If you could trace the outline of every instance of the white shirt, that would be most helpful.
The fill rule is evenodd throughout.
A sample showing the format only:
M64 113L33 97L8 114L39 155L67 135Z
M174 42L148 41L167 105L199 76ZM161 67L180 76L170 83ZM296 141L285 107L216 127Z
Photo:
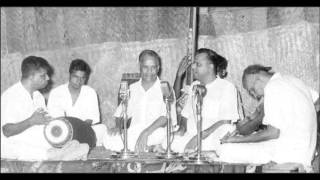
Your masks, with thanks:
M232 120L233 122L240 118L237 109L237 91L234 85L228 81L217 77L214 81L206 85L207 92L203 99L202 112L202 120L203 118L202 127L202 131L208 128L215 123L221 120ZM194 85L200 84L200 81L196 81L191 84L191 87L188 92L189 96L185 106L182 111L181 115L187 118L187 134L197 135L196 116L196 101L192 94L192 90Z
M46 109L45 100L41 93L38 91L33 92L33 97L31 97L29 93L23 86L20 81L5 91L1 96L1 158L9 158L25 160L39 160L46 159L46 152L51 146L46 140L43 133L44 129L44 125L35 125L16 135L8 137L4 136L2 129L5 124L10 123L18 123L23 121L32 116L32 115L36 109L41 108Z
M75 117L80 119L84 121L87 119L93 120L93 124L100 122L100 117L97 94L94 89L84 84L81 88L80 93L74 105L72 105L72 98L70 92L68 88L68 83L66 83L57 87L50 92L48 100L48 107L49 113L52 117L69 116Z
M217 77L214 81L206 85L207 92L203 99L202 112L202 131L208 128L218 121L223 120L227 120L236 121L239 117L237 109L237 91L234 85L228 81ZM182 153L184 151L185 147L192 137L197 135L196 103L196 99L193 94L192 89L196 85L201 83L198 81L194 81L191 85L187 93L189 94L186 104L181 113L187 120L187 129L186 133L182 136L175 136L173 142L171 146L172 150L178 152ZM227 132L231 132L236 128L233 126L228 124L217 129L206 138L207 139L202 140L202 150L215 150L220 144L220 140Z
M275 73L266 86L264 90L264 106L265 116L263 120L263 124L268 124L280 129L280 135L278 139L272 140L274 143L274 148L273 161L280 163L289 162L297 162L309 166L311 165L311 161L313 156L316 144L317 128L316 114L313 102L317 97L311 94L310 88L306 86L303 82L298 79L291 76L282 75L279 73Z
M164 102L162 93L161 88L160 81L158 78L155 82L147 91L142 87L141 83L141 79L137 82L130 85L130 98L128 102L128 106L127 111L129 118L132 117L130 128L128 130L128 145L129 149L134 150L135 145L138 138L141 132L148 127L154 122L161 116L166 116L166 106ZM159 128L153 132L151 136L149 136L148 140L148 144L157 144L162 142L163 138L166 138L166 127L162 128ZM171 112L172 126L176 125L176 114L175 101L171 105ZM120 117L122 110L121 104L116 110L114 117Z

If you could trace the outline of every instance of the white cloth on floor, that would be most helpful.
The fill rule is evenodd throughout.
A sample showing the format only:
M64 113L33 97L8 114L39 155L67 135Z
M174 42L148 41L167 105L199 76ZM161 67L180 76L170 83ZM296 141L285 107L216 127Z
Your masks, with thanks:
M271 160L272 154L274 148L272 140L269 141L256 143L230 143L222 144L216 151L217 155L220 157L215 160L220 162L237 163L261 164L263 164L267 163Z
M61 148L52 148L47 151L48 160L63 161L83 160L87 160L87 158L89 150L89 145L85 143L81 143L81 145L77 140L73 140L68 142Z

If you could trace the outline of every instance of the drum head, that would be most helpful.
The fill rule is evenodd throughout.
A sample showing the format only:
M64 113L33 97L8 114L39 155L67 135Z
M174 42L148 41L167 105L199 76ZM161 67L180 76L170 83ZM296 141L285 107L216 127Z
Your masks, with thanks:
M45 137L50 144L54 147L61 147L73 138L73 130L72 126L69 121L68 121L62 117L51 120L44 128L44 133Z

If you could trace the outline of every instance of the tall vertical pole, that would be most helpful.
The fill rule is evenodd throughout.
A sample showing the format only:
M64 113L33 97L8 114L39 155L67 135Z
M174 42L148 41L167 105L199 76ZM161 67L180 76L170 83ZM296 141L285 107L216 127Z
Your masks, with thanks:
M172 158L171 150L170 146L171 132L171 120L170 113L171 115L170 103L168 98L165 98L166 110L167 110L166 114L167 120L167 151L166 158Z
M192 59L192 64L194 62L195 54L197 47L197 42L198 38L197 36L198 30L197 32L198 16L198 7L192 7L189 12L190 12L189 24L188 41L188 50L187 55L190 55ZM191 66L189 66L187 70L186 84L189 85L193 82L193 75Z
M120 158L123 159L127 159L131 157L135 156L135 154L129 151L128 148L128 136L127 125L128 117L127 110L128 102L130 94L130 91L128 86L128 82L126 81L121 81L120 88L120 98L122 99L121 104L123 112L123 118L124 136L124 146L123 150L120 154Z
M201 109L202 103L199 101L203 101L198 99L203 97L199 96L201 95L198 95L197 100L198 101L196 105L197 111L197 146L198 144L197 151L197 161L201 161L203 159L201 159L202 143L201 137L202 131L202 118L201 114L202 110Z
M124 125L123 123L124 129L124 149L123 153L126 155L128 153L128 149L127 146L128 148L127 144L128 146L127 141L127 119L128 121L127 114L127 102L122 102L123 111L124 111L123 121Z

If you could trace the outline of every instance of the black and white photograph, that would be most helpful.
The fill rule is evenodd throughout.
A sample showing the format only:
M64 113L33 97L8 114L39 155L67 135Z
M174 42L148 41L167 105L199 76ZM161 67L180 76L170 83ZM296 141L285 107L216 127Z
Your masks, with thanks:
M134 6L107 7L45 6L11 7L1 7L1 174L40 173L143 173L167 174L165 173L238 174L296 173L320 174L320 46L319 15L320 7L266 6Z

